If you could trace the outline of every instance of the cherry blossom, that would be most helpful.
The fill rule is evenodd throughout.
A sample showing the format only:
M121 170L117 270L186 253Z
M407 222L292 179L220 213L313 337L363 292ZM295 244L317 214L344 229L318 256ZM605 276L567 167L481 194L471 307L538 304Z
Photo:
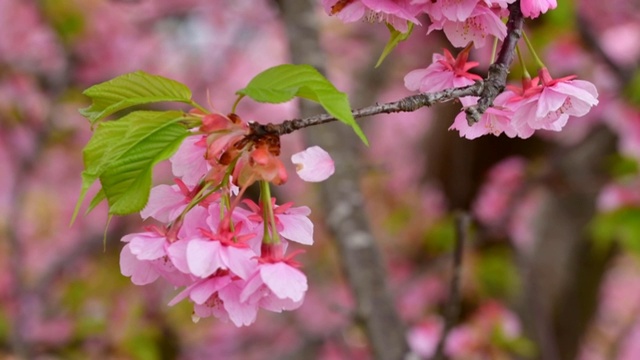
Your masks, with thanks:
M206 136L191 136L184 139L178 150L170 159L172 166L172 173L179 178L186 184L192 186L198 183L202 177L204 177L210 168L207 162L203 161L206 153Z
M313 224L308 217L312 211L307 206L298 207L292 207L293 203L286 203L279 206L275 204L275 199L272 199L272 205L278 233L287 239L305 245L313 245ZM260 206L249 199L242 201L254 213L248 217L255 223L255 230L261 238L263 228L264 230L262 214L263 210L262 203Z
M548 10L557 8L557 4L556 0L521 0L520 4L522 13L525 17L536 18L542 13L546 13Z
M435 92L454 87L460 87L473 84L475 81L483 79L479 76L468 72L471 68L476 67L480 63L471 61L467 61L470 49L468 46L454 58L447 49L443 49L444 55L434 53L431 65L424 69L413 70L406 75L404 79L405 87L410 90L424 92Z
M507 105L514 109L513 124L521 138L526 138L532 135L535 130L541 129L555 131L560 131L570 116L582 116L588 113L592 107L598 104L598 92L592 83L582 80L574 80L576 76L569 76L553 80L546 69L542 68L539 73L541 75L525 83L523 89L510 88L519 95L510 98ZM538 85L539 80L542 84Z
M335 15L341 20L345 22L352 22L357 21L363 18L370 22L385 22L390 24L397 30L404 33L408 30L407 21L420 25L420 23L416 17L420 13L421 6L413 4L411 0L322 0L323 7L329 15Z
M465 112L461 111L456 117L453 123L448 130L458 130L461 137L471 140L487 134L491 134L495 136L505 133L508 137L512 138L519 135L517 130L512 124L513 111L507 105L509 99L516 95L509 91L505 91L498 96L494 101L494 105L486 110L482 115L479 122L471 125L468 123ZM466 97L460 100L466 106L476 105L478 97Z
M435 353L441 334L443 327L443 322L438 318L428 318L410 329L407 335L407 339L411 350L422 358L431 358Z
M440 18L432 18L433 22L428 29L428 34L435 30L443 30L447 38L454 47L465 47L469 42L473 42L476 48L483 47L488 37L492 36L500 40L504 39L506 35L506 27L497 14L491 9L483 4L479 4L474 9L470 16L463 21L452 21L444 17Z
M189 277L179 272L171 262L165 248L169 245L167 238L157 229L143 233L136 233L127 235L122 238L122 242L129 242L123 248L120 255L120 266L122 274L131 278L132 282L137 285L145 285L153 282L161 276L176 286L180 286L189 283Z

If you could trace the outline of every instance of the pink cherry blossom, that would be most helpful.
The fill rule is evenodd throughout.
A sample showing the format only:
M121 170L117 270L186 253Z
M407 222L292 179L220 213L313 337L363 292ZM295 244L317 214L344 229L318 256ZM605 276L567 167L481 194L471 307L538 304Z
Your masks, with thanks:
M483 47L488 37L493 36L500 40L504 39L506 35L506 26L495 12L483 3L479 3L474 9L470 16L465 21L452 21L444 17L438 19L432 18L433 22L429 28L428 33L434 30L443 30L447 38L454 47L465 47L469 42L473 42L476 48Z
M172 166L172 171L174 175L181 178L184 183L190 186L194 186L199 182L201 178L205 176L210 167L205 160L206 146L206 136L191 136L184 139L177 151L170 159Z
M296 166L296 171L300 178L309 182L320 182L325 180L333 174L335 170L334 161L325 150L318 146L312 146L301 152L292 155L291 160Z
M162 184L152 188L149 196L149 200L146 206L140 213L141 217L145 219L152 217L161 222L168 223L178 217L181 212L185 209L188 203L185 196L180 190L179 185L170 185Z
M255 321L257 314L258 306L252 303L240 301L240 294L244 286L244 281L240 280L234 280L228 272L222 271L213 276L197 281L182 291L169 302L169 306L173 306L187 297L194 303L194 321L213 315L220 320L225 322L231 320L237 327L250 325Z
M625 183L617 183L609 184L602 188L597 200L597 206L600 211L613 211L620 208L634 206L640 206L640 184L637 180L633 182Z
M191 240L186 244L186 261L191 274L204 278L212 274L218 270L229 270L235 275L243 279L247 278L253 270L256 265L254 258L256 255L249 247L246 243L247 240L253 238L254 234L239 235L242 227L242 223L235 224L235 230L231 231L225 226L219 226L216 233L203 230L201 231L205 237Z
M488 174L485 182L481 187L478 196L473 205L473 213L478 220L484 225L490 227L497 227L505 225L505 221L513 209L511 208L514 203L514 197L523 185L525 177L525 172L527 163L526 160L520 157L508 157L492 167Z
M470 359L475 357L479 348L487 347L494 348L490 351L498 352L503 351L495 343L494 337L497 332L503 337L504 341L513 340L519 337L521 332L520 323L515 314L501 304L495 301L491 301L481 306L473 316L471 320L461 325L456 327L450 332L445 345L445 351L450 357L462 359Z
M166 249L169 243L166 237L158 230L141 233L136 233L127 235L122 238L122 242L129 242L123 248L120 255L120 263L121 271L124 276L131 277L131 281L137 285L143 285L151 283L160 277L164 278L176 286L181 286L190 282L189 277L176 269L169 259Z
M410 329L407 335L407 339L411 350L422 358L431 358L435 353L441 334L443 327L442 321L438 318L433 317L425 320Z
M275 199L272 199L274 214L277 226L277 230L280 235L289 240L297 242L304 245L313 245L313 224L308 217L311 212L309 208L305 206L299 207L292 207L293 203L287 203L279 206L275 204ZM262 207L252 201L247 199L242 202L254 213L248 218L255 223L255 230L259 235L262 238L264 228L263 224Z
M537 18L541 13L546 13L548 10L557 8L557 4L556 0L521 0L520 4L522 12L525 17L533 18Z
M511 98L507 104L514 109L513 124L521 138L527 138L536 130L541 129L555 131L560 131L570 116L582 116L588 113L592 107L598 104L598 92L592 83L581 80L575 80L575 75L557 79L552 79L547 69L543 67L540 71L540 77L533 78L530 84L525 84L522 90L510 88L519 94ZM541 79L542 85L537 84Z
M335 15L341 20L345 22L352 22L357 21L363 18L370 22L385 22L390 24L397 30L404 33L408 30L407 21L420 25L420 23L416 17L421 10L421 6L413 4L411 0L322 0L323 7L329 15Z
M282 258L282 249L281 245L267 246L268 247L275 247L275 249L265 249L260 260L260 264L255 272L247 281L240 295L240 301L244 302L257 303L267 310L278 312L285 310L292 310L297 308L301 305L308 287L306 276L300 271L296 267L300 265L291 259L293 254L286 258Z
M509 91L505 91L498 96L494 101L494 105L486 110L481 117L479 122L469 126L466 116L466 112L462 111L457 115L449 130L458 130L460 136L471 140L484 135L491 134L495 136L505 133L508 137L512 138L518 135L517 130L512 124L513 111L506 106L509 99L516 94ZM474 105L478 102L478 97L466 97L460 100L466 106Z
M434 2L427 0L435 6L440 6L440 11L436 12L441 14L447 19L453 21L464 21L469 18L478 3L478 0L445 0Z
M406 75L404 79L405 87L410 90L424 92L433 92L455 87L460 87L470 85L476 81L483 79L479 76L468 72L471 68L476 67L480 63L467 61L470 49L469 47L459 53L457 57L453 58L452 54L444 48L444 55L434 53L431 65L424 69L413 70Z

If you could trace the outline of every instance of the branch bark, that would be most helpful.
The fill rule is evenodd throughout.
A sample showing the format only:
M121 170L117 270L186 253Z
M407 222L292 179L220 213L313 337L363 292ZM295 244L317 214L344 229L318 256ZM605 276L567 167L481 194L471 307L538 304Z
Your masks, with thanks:
M517 43L521 37L524 19L520 6L520 1L518 0L508 6L510 14L507 24L507 35L503 43L497 59L490 67L484 86L477 104L466 108L467 120L470 126L479 121L482 114L492 105L494 100L505 88L510 66L513 61Z

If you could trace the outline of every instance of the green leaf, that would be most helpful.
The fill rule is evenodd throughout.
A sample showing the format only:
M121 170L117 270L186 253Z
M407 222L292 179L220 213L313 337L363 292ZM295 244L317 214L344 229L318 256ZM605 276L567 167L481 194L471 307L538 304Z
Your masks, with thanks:
M640 255L640 208L632 207L627 207L596 215L590 226L595 249L600 253L604 253L616 240L622 247L622 248L635 254Z
M176 81L161 76L153 75L141 71L125 74L103 83L95 85L82 92L93 100L91 106L80 110L80 113L88 119L92 125L98 121L118 111L137 105L160 102L178 102L191 103L192 94L186 86Z
M368 145L366 137L353 117L347 95L337 90L326 78L310 65L296 65L286 64L267 69L253 78L245 88L238 90L236 94L248 96L256 101L266 103L280 103L292 100L296 96L320 103L329 114L352 128L364 143Z
M407 22L408 26L407 32L403 33L397 30L391 25L387 23L387 27L390 32L390 38L385 47L382 53L375 66L375 68L379 67L384 60L399 43L407 39L412 32L414 25L412 22Z
M85 169L82 174L82 188L73 217L75 218L90 186L99 178L102 188L91 202L89 210L93 209L105 197L110 205L109 214L122 215L140 211L147 203L152 181L152 169L155 164L170 157L177 149L184 138L190 134L187 128L179 122L185 120L185 115L178 111L157 112L153 111L139 111L131 113L117 121L104 122L99 124L92 138L83 151Z

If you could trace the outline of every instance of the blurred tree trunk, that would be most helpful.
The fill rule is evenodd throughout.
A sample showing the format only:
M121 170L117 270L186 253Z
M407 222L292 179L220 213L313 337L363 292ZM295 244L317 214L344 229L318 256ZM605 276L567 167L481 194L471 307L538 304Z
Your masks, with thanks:
M597 254L593 252L587 230L588 224L595 214L596 197L603 184L605 159L614 152L614 138L607 130L597 129L579 145L568 149L557 148L557 157L551 157L553 162L545 184L542 205L536 218L535 236L537 240L531 257L523 261L522 271L525 286L522 301L525 324L529 334L540 346L539 357L546 360L563 359L575 359L579 349L580 341L596 309L599 286L611 254Z
M361 321L367 335L372 353L376 359L395 360L404 358L408 351L405 335L405 329L397 313L387 284L384 263L374 238L370 232L370 228L363 204L359 181L362 169L360 152L362 148L361 142L349 127L335 123L305 130L305 134L311 143L319 145L330 152L336 163L336 172L330 179L320 184L321 196L328 226L334 235L347 281L356 300L356 317ZM292 62L311 64L323 72L324 68L324 56L320 48L314 6L316 2L311 0L279 0L289 37ZM301 101L301 117L324 112L320 106Z

